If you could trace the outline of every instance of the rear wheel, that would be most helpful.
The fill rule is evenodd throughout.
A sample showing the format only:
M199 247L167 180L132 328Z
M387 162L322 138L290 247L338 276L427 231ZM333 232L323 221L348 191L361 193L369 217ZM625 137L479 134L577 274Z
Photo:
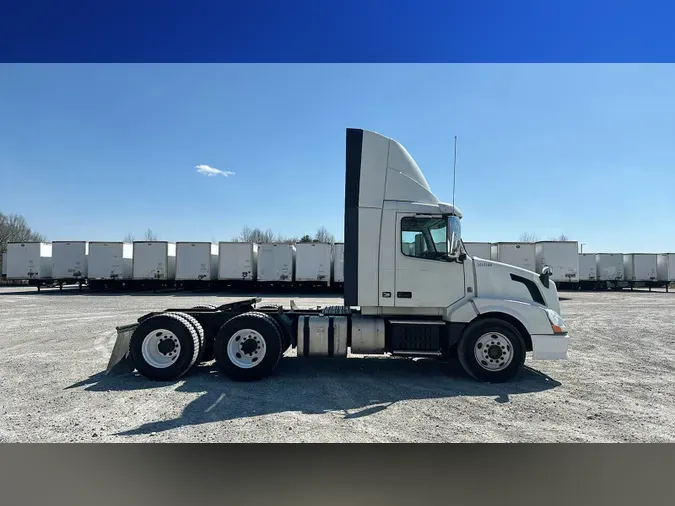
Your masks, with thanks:
M509 381L521 372L525 360L526 352L524 340L516 328L503 320L492 318L487 318L473 323L466 328L457 346L457 352L460 363L467 373L479 381L497 383Z
M222 372L230 378L236 381L250 381L260 379L272 373L281 358L282 353L282 336L274 319L264 313L248 312L234 317L221 326L214 340L214 353L217 365Z
M270 318L277 328L281 337L282 343L281 352L282 356L289 349L291 345L291 338L289 333L285 327L277 320L271 317Z
M206 342L203 328L196 318L186 313L178 312L180 313L173 313L183 318L189 322L198 334L200 346L200 351L196 363L208 362L213 359L212 352L213 352L212 345L209 346Z
M176 379L186 373L196 361L200 350L199 335L188 320L176 314L167 313L153 316L141 322L132 335L130 341L129 351L135 366L139 373L152 380L165 381Z
M213 340L207 340L203 337L202 342L203 349L198 361L199 363L203 363L212 361L214 357L213 352ZM217 309L217 306L209 304L205 304L201 305L198 305L191 308L193 310L213 310Z
M282 355L290 348L291 344L291 337L289 332L276 318L272 318L280 333L282 340ZM260 310L273 310L277 312L281 312L282 306L280 305L265 305L258 308Z

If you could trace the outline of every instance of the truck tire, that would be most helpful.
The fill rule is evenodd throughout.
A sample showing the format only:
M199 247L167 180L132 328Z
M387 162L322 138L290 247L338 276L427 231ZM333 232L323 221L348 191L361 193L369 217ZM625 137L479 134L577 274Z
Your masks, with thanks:
M195 364L206 362L212 360L212 345L207 344L206 342L203 328L196 318L186 313L179 312L177 313L173 313L187 320L193 327L198 334L200 346L200 351Z
M149 379L157 381L167 381L176 379L183 375L193 366L197 359L200 351L199 335L188 320L176 314L165 313L150 317L139 324L131 337L129 351L134 364L139 373Z
M471 324L465 329L457 347L458 358L465 371L474 378L483 382L499 383L509 381L521 372L525 360L526 352L524 340L516 328L507 322L496 318L485 318Z
M260 379L272 373L281 358L282 352L282 337L275 321L268 315L256 312L249 312L235 316L221 326L214 340L214 352L216 363L221 371L233 381L252 381Z
M291 344L291 337L287 329L276 319L272 318L278 329L282 338L282 355L290 348ZM261 310L273 310L278 311L283 307L280 305L264 305L256 309Z
M282 342L281 351L281 356L290 348L291 344L291 338L288 332L280 322L271 316L270 318L277 328L281 337Z

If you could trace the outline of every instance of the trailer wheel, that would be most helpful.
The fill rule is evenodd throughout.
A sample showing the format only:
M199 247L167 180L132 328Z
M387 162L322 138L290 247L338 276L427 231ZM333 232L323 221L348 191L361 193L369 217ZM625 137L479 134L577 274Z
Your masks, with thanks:
M497 383L509 381L521 371L524 364L526 353L524 340L516 328L507 322L494 318L486 318L475 322L466 328L457 346L458 358L465 371L479 381Z
M186 313L179 312L177 313L173 313L187 320L193 327L197 333L199 338L200 348L199 354L195 363L196 364L206 362L212 360L212 345L210 346L206 342L203 328L196 318Z
M231 379L237 381L251 381L260 379L270 374L279 362L282 354L282 338L276 323L271 317L265 314L256 312L249 312L235 316L222 325L217 334L214 341L214 353L216 362L221 371Z
M176 314L166 313L150 317L139 324L131 337L129 351L135 366L139 373L151 380L162 381L177 379L188 371L194 364L197 359L200 349L199 335L188 320Z

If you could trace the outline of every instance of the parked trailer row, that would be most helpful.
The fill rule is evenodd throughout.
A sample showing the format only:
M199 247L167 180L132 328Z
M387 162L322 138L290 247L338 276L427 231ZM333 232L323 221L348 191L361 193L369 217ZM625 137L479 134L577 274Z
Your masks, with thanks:
M655 287L665 287L668 291L669 284L675 280L675 254L670 253L666 254L634 253L627 254L615 253L585 253L579 255L580 274L579 279L580 287L588 289L621 288L643 286L650 288Z
M247 242L194 242L138 241L131 243L117 242L55 241L51 243L10 243L2 264L3 274L9 280L27 280L33 285L80 283L87 282L91 288L125 285L195 287L210 283L249 285L253 281L275 286L288 286L295 284L322 286L341 285L344 280L344 244L302 243L294 244L280 243L258 244ZM577 253L577 241L541 241L536 243L514 242L489 243L467 242L465 246L470 256L504 263L539 273L546 265L552 269L551 279L561 287L588 288L619 288L639 286L657 287L675 281L675 254L619 253Z
M222 242L215 244L204 242L137 241L133 243L115 242L55 241L51 243L9 243L7 257L8 279L27 280L38 286L55 283L60 286L72 282L81 283L86 280L92 289L110 286L136 285L153 287L166 286L191 287L218 282L230 284L258 282L277 285L295 283L328 286L332 284L341 285L344 280L344 244L305 243L293 244L282 243L260 244L241 242Z
M549 266L552 270L551 279L562 287L577 288L619 288L641 286L653 287L664 286L675 281L675 253L660 254L640 253L578 253L578 243L574 241L540 241L535 243L515 242L490 243L486 242L465 242L468 255L478 258L505 263L540 273L544 266Z
M495 243L479 242L466 242L465 246L469 255L475 257L504 263L535 272L540 272L544 266L550 267L552 271L551 279L558 284L572 284L577 283L579 270L578 243L574 241L540 241L535 243L529 242L499 242Z

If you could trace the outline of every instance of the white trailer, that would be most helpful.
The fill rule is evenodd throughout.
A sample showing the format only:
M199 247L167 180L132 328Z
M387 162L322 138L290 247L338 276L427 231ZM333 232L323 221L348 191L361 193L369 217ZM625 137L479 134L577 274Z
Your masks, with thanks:
M210 281L217 279L218 269L218 245L210 242L181 242L176 242L176 272L175 277L176 281Z
M52 276L54 280L58 282L61 288L64 283L81 282L88 277L88 256L89 246L86 241L52 241Z
M334 284L340 285L344 283L344 243L335 243L333 247L333 272L332 276Z
M257 273L258 244L251 242L224 242L219 242L219 254L218 279L224 281L255 281Z
M625 280L631 283L636 282L653 282L657 280L657 255L644 253L623 254L624 276Z
M52 280L52 244L48 243L34 242L27 242L25 243L8 243L5 256L7 279L14 280L25 280L34 281L38 288L43 280Z
M467 252L470 257L479 258L487 260L492 260L492 244L488 242L464 242Z
M559 284L576 284L579 280L579 249L577 241L540 241L535 244L535 264L537 272L541 272L544 266L549 266L552 270L551 280Z
M175 308L146 313L130 324L117 327L117 337L106 373L137 371L144 377L159 381L173 381L210 356L205 350L211 349L220 373L238 382L257 380L273 373L286 349L296 348L299 361L315 357L346 358L351 355L389 354L413 357L433 357L448 360L454 355L467 373L480 381L503 382L515 378L523 369L527 352L531 352L533 360L565 360L570 339L562 316L556 283L551 282L548 266L540 274L491 260L474 261L461 246L461 212L454 206L437 200L416 162L400 143L375 132L350 128L346 130L344 230L344 305L312 308L259 305L260 298L243 299L214 307ZM288 244L260 246L258 269L260 280L291 280L295 249ZM530 267L534 268L534 247L531 243Z
M132 279L139 281L150 281L163 282L175 280L176 268L176 244L165 241L135 241L133 244L133 260Z
M324 285L330 285L332 257L332 245L324 243L298 243L296 246L296 258L295 281L305 283L318 283Z
M257 280L260 282L278 282L289 283L294 281L294 274L296 258L296 249L294 245L285 243L265 243L259 245L258 254L258 271Z
M109 284L123 283L132 279L133 269L133 244L115 241L111 242L97 241L93 241L89 243L88 266L88 283L90 287L103 286Z
M597 280L602 281L616 283L624 281L624 258L622 253L597 253L596 258Z
M535 272L536 268L536 258L535 243L517 242L499 242L491 245L491 260L525 269L530 271Z
M579 253L579 282L585 284L588 282L596 283L597 279L597 267L596 254L592 253Z
M675 253L666 253L662 254L657 254L657 277L658 281L664 282L668 283L675 282Z

